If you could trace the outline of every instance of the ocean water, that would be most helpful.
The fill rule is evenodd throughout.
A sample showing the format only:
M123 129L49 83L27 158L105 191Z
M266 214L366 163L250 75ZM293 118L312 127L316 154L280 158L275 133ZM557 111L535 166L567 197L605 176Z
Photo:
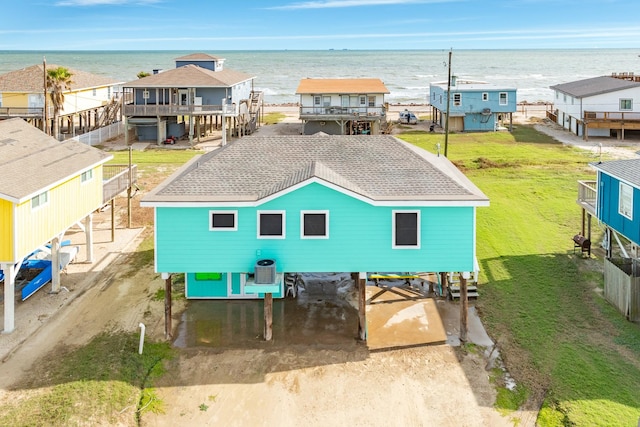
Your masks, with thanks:
M391 92L385 99L392 104L428 104L428 91L430 82L447 81L449 50L338 50L316 51L236 51L212 50L206 52L226 59L225 67L254 75L254 89L264 91L266 103L276 104L295 103L299 99L295 94L299 81L304 78L380 78ZM494 84L517 89L518 102L552 102L551 85L618 72L634 72L640 75L640 49L593 49L497 50L467 50L453 51L451 57L451 74L464 78L487 81ZM107 76L122 82L135 80L138 72L173 68L175 58L188 54L193 51L0 51L0 74L39 63L45 58L48 64L55 64Z

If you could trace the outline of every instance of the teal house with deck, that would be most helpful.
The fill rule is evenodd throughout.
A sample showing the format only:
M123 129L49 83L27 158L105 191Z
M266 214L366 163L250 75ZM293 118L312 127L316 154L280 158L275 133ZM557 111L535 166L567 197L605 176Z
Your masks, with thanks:
M186 298L261 298L267 293L276 298L285 296L284 275L293 272L351 272L363 274L370 272L474 272L476 252L476 208L490 205L488 198L445 157L433 154L389 135L317 135L246 137L193 159L143 198L141 205L155 210L155 268L160 274L186 273Z

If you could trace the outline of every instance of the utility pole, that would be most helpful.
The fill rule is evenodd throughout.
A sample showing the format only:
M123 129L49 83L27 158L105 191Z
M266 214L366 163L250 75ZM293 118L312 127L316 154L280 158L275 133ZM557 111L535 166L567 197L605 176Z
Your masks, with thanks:
M450 103L451 94L450 96L451 80L451 67L452 49L449 53L448 68L447 94L446 112L445 129L444 155L446 158L448 154L448 147L449 125Z
M42 129L47 135L49 134L48 129L47 123L48 119L47 114L47 78L46 59L47 58L43 57L43 92L44 96L43 111L43 120Z

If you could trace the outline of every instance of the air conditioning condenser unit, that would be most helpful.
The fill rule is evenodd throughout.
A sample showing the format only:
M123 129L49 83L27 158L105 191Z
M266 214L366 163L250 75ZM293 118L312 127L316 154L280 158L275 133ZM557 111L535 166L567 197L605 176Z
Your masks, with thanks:
M254 278L255 284L272 284L276 282L276 264L275 260L271 259L261 259L256 262L254 269Z

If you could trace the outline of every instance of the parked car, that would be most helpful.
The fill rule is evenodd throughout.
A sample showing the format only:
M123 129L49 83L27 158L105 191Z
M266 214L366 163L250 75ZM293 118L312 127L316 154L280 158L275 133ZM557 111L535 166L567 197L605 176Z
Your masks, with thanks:
M407 124L417 124L418 120L414 113L411 112L407 110L406 110L399 112L399 118L398 122L400 123Z

